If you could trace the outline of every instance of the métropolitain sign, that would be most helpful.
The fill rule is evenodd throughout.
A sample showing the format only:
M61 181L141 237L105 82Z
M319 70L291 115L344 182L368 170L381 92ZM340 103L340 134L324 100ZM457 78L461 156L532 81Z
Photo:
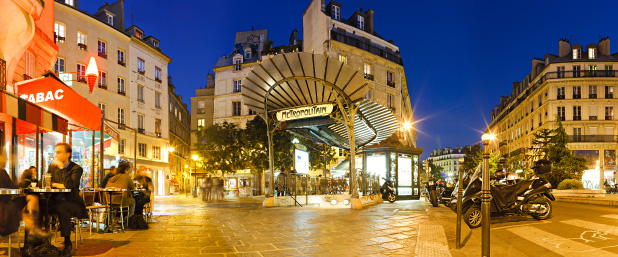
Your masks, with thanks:
M282 121L301 119L329 115L333 110L333 104L321 104L319 105L308 106L291 109L279 111L276 114L277 120Z

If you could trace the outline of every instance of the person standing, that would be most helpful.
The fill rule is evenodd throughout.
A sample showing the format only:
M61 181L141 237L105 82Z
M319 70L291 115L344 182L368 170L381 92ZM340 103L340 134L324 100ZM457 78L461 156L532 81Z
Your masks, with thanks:
M213 180L211 176L209 174L205 182L206 186L205 187L205 201L212 201L214 197L213 196Z
M71 145L64 143L58 143L55 147L55 157L48 169L48 173L51 174L51 187L61 189L71 189L70 193L61 193L53 194L50 200L50 213L57 213L60 223L61 236L64 237L64 248L61 253L61 256L71 256L72 243L70 238L71 232L71 217L76 217L82 219L88 218L88 215L85 204L79 193L79 186L83 171L82 167L70 160L72 149Z

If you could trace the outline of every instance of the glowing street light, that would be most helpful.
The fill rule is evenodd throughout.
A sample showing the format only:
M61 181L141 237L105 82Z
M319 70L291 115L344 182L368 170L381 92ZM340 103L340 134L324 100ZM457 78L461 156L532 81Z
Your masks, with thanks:
M405 130L410 130L412 128L412 124L409 122L405 122L403 126Z
M168 149L168 152L171 152L169 153L174 152L175 148L170 146Z

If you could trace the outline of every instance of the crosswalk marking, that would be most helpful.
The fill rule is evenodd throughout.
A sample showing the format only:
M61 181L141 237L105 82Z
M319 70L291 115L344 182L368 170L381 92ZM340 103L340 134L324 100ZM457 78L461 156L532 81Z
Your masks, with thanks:
M576 219L571 219L573 220L569 220L559 221L561 222L570 225L585 228L591 230L599 231L603 231L605 233L616 235L618 235L618 227L609 225L603 224L587 221Z
M605 218L618 219L618 214L609 214L607 215L606 215L599 216Z
M419 230L416 248L415 252L417 256L452 256L449 250L445 234L444 229L441 225L423 225L419 225Z
M507 230L521 237L547 249L557 254L565 256L580 256L584 254L592 256L614 256L618 257L618 254L598 249L594 247L571 240L530 226L528 227L519 227L507 229Z

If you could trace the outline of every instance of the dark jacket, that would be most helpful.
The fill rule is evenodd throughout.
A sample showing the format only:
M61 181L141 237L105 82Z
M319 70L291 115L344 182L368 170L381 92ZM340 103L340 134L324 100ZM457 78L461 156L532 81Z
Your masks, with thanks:
M80 196L80 189L79 191L80 182L83 172L82 167L77 164L73 162L69 162L67 169L61 167L61 169L54 165L50 165L47 172L52 174L51 183L59 183L64 185L66 189L71 189L71 193L64 193L65 200L78 204L80 212L76 214L78 218L88 218L86 207L84 201Z
M100 184L101 189L102 188L105 188L110 178L114 176L111 172L109 173L107 173L102 180Z
M130 175L126 174L116 174L116 175L110 178L106 185L106 188L112 188L112 187L125 189L130 190L125 192L124 191L123 204L124 205L131 205L134 203L134 199L131 192L134 188L132 179L131 179Z
M21 219L21 214L16 203L11 199L11 196L0 196L0 237L6 236L16 232L19 226L19 222ZM17 186L4 169L0 169L0 188L4 188L17 189Z

